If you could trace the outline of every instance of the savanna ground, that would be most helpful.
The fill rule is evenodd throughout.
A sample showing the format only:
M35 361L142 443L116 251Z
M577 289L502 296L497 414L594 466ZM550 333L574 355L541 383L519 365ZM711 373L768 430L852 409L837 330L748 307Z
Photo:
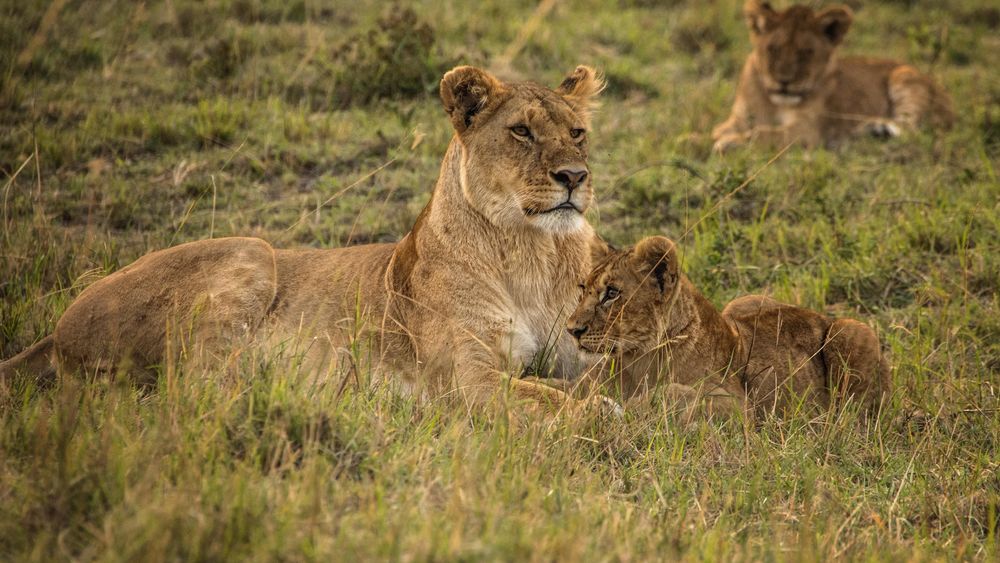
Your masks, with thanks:
M858 15L845 49L908 59L940 80L953 94L960 119L954 131L905 143L862 139L836 151L789 151L767 166L774 153L748 150L711 158L700 134L725 117L748 44L737 1L560 2L526 34L525 25L537 6L528 1L416 2L411 11L371 1L174 0L161 3L1 1L0 6L0 199L0 356L7 357L50 332L63 310L86 285L153 249L213 236L256 235L282 246L328 247L400 239L426 202L451 131L436 96L437 79L455 63L478 64L554 85L579 62L602 68L610 82L591 137L597 204L590 217L602 235L619 245L656 232L679 239L691 277L718 306L740 293L764 291L789 302L868 320L877 327L894 362L897 393L881 422L865 428L849 411L812 423L803 415L754 427L735 422L678 428L655 401L618 421L565 421L513 431L503 417L469 416L445 405L421 404L339 380L315 387L298 382L292 366L260 357L230 379L167 368L153 393L122 381L66 379L49 388L18 381L0 404L0 559L425 559L858 558L925 559L997 557L1000 492L1000 189L995 171L1000 153L1000 11L989 0L850 2ZM916 407L928 414L918 425L905 418Z

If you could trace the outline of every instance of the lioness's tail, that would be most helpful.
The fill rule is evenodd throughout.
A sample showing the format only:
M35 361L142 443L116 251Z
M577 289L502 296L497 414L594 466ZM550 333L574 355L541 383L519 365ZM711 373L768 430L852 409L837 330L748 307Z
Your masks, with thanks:
M14 356L0 363L0 386L6 386L16 373L32 376L37 380L48 380L54 378L56 371L53 357L54 353L54 339L52 335L48 335L41 340Z
M866 408L877 410L879 406L890 395L891 377L891 366L882 353L878 337L870 327L858 321L850 319L839 319L834 321L828 330L822 353L828 372L831 394L841 400L851 398L864 404Z

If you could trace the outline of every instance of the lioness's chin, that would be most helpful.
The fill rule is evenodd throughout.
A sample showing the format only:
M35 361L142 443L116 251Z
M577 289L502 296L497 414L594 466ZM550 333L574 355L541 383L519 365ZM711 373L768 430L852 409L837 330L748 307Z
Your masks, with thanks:
M530 221L535 227L548 232L563 234L569 234L578 232L584 229L586 222L582 213L578 211L566 209L568 210L558 210L531 217Z
M769 99L774 105L787 107L799 105L803 100L803 95L787 94L773 93L769 95Z

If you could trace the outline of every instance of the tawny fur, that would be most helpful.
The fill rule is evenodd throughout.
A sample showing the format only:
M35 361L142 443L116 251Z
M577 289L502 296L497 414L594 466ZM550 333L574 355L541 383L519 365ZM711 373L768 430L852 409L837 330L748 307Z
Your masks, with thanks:
M374 344L380 370L423 394L454 394L473 404L483 404L508 385L514 398L548 410L564 408L568 397L552 388L506 377L545 355L555 376L577 376L582 362L574 341L560 330L576 301L577 285L590 269L592 254L601 255L606 248L583 217L593 197L589 174L572 190L557 180L562 169L587 172L587 136L591 108L603 83L592 69L580 66L555 91L532 83L505 83L473 66L453 69L441 80L440 97L455 130L431 198L410 232L399 242L326 250L277 250L261 239L235 238L199 241L152 253L87 288L65 312L43 350L0 363L0 374L21 370L36 372L50 358L63 370L138 370L162 362L170 354L175 334L186 336L175 345L197 342L201 361L222 362L237 343L250 342L295 346L320 367L338 361L339 352L361 337ZM568 201L574 208L552 210Z
M785 412L801 409L827 408L840 401L855 401L867 410L875 410L890 390L890 368L880 349L879 340L872 329L856 320L833 318L755 294L733 300L720 313L680 271L674 243L662 236L641 240L635 247L612 253L589 274L580 303L568 321L568 332L577 337L581 348L592 353L603 353L616 370L604 385L619 386L626 399L660 385L671 395L687 401L696 396L708 397L708 407L717 412Z
M926 124L943 129L951 126L955 120L948 94L930 78L909 65L897 61L862 57L838 57L838 49L853 20L852 12L845 6L832 6L818 12L800 4L779 12L765 2L749 0L744 9L753 48L742 69L731 116L712 131L716 151L722 151L751 141L779 148L793 142L812 147L834 144L853 135L898 136Z

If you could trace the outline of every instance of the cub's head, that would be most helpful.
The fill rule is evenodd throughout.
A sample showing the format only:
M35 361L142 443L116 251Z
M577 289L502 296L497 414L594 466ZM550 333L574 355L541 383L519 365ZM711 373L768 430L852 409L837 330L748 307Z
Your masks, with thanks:
M591 112L604 83L594 70L580 65L554 90L529 82L503 83L486 71L462 65L445 74L440 84L440 96L464 151L461 170L461 182L464 195L470 205L494 224L510 227L524 225L553 232L572 233L585 226L583 215L591 203L593 196L587 158L588 131Z
M634 247L611 253L595 267L582 287L583 294L577 308L568 320L567 330L578 342L580 348L589 352L612 353L633 353L651 350L670 323L669 310L676 301L681 283L677 253L674 243L665 237L650 237L642 240Z
M759 66L760 76L772 102L777 105L792 106L799 104L811 94L831 62L834 53L850 27L853 17L849 8L845 6L831 6L817 13L807 6L795 5L783 11L776 11L769 3L758 0L748 0L744 7L744 13Z

